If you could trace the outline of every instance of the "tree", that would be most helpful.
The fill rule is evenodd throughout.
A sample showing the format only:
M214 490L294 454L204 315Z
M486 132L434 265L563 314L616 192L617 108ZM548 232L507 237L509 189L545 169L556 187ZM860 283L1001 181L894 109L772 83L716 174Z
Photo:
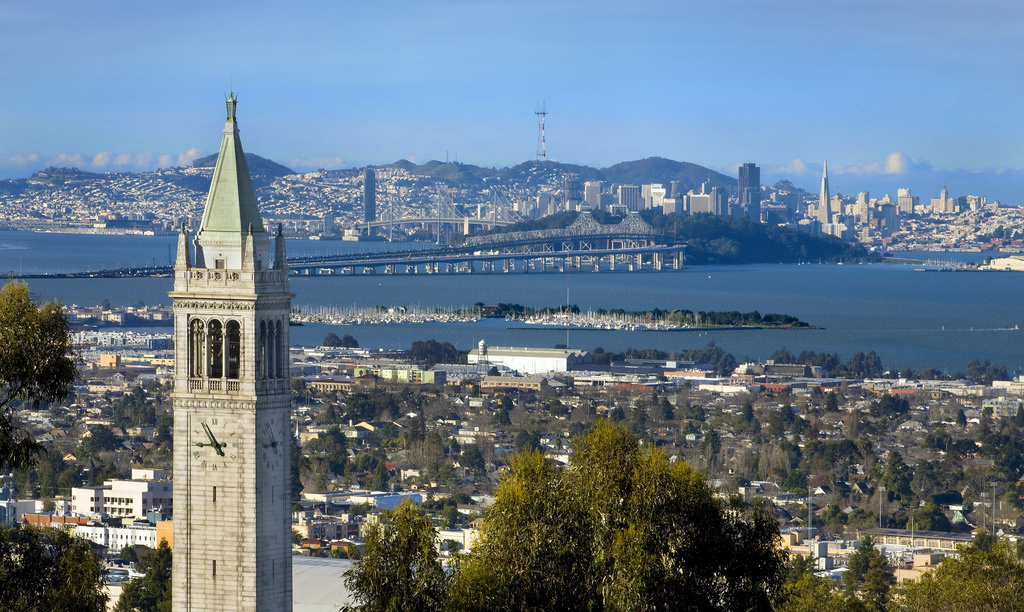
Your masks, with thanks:
M364 610L370 612L424 611L440 609L446 601L449 578L438 558L435 548L437 534L430 519L407 499L393 510L382 513L381 522L369 523L366 534L364 550L360 561L345 574L345 581L356 602L357 606L347 606L344 610Z
M102 612L106 610L107 596L103 590L101 561L89 541L72 536L60 529L39 529L29 528L0 528L0 609L30 612L91 611Z
M924 575L918 583L902 586L901 610L926 610L938 612L997 610L1018 610L1024 595L1024 567L1013 545L1007 541L1000 541L993 544L988 553L972 545L961 549L959 558L947 558L935 570Z
M27 285L19 282L9 282L0 289L0 468L24 468L33 465L42 448L27 432L16 425L14 410L20 402L40 403L61 401L69 395L77 374L78 358L73 351L72 339L62 305L54 301L38 306L33 302Z
M334 333L332 332L326 335L323 341L322 345L326 347L358 348L359 345L357 340L349 334L346 334L340 338Z
M451 602L454 608L469 610L491 609L628 610L672 608L682 602L696 610L767 609L778 596L783 580L784 554L774 546L779 528L764 508L727 507L715 495L707 479L683 461L671 462L663 451L639 443L627 430L599 420L591 431L576 441L571 466L561 470L537 451L522 452L511 458L511 473L498 486L494 503L488 510L481 543L462 559L452 585Z
M172 558L171 550L166 540L161 540L158 548L145 557L140 566L140 570L145 573L144 577L133 579L126 585L113 612L171 612L171 580Z
M873 540L870 536L865 536L861 541L857 551L849 556L848 569L843 578L848 596L852 599L855 594L859 594L862 601L872 609L884 611L889 589L894 581L892 573L888 568L885 556L875 548Z
M808 572L803 574L792 584L786 586L782 599L783 603L775 608L781 612L846 612L857 608L850 606L845 598L838 592L829 579L817 577Z

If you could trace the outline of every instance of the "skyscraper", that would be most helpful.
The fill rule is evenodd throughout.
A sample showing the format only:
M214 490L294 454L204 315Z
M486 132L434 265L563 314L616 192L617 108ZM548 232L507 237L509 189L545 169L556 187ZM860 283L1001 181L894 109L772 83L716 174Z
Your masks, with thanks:
M821 183L817 213L817 218L823 227L830 225L833 221L830 209L830 198L829 185L827 171L827 160L823 166L823 173Z
M584 185L584 201L588 209L596 210L601 208L602 181L587 181Z
M278 227L273 261L240 141L236 117L237 100L232 92L227 99L227 115L222 142L192 259L187 231L183 225L179 238L173 292L175 351L174 389L172 395L174 422L174 549L172 593L175 610L287 611L292 609L291 539L289 468L290 459L289 314L291 297L284 240Z
M641 200L639 187L635 185L619 185L618 190L618 205L622 207L629 212L636 212L640 210Z
M743 216L758 221L761 217L761 204L760 171L759 167L752 163L744 163L739 167L738 180L738 202L743 210Z
M363 184L364 222L369 224L376 221L376 179L374 170L371 168L364 169ZM367 228L367 235L373 235L373 229L368 225Z

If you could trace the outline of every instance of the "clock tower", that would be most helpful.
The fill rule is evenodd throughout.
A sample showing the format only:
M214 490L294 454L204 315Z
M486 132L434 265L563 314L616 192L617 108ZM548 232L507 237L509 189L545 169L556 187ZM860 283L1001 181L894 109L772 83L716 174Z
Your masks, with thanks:
M174 500L173 610L292 610L290 490L290 460L289 315L291 298L284 240L279 226L274 242L274 256L271 260L271 240L263 226L239 136L235 110L238 102L233 92L226 99L227 115L221 146L200 227L194 241L194 257L184 224L179 237L172 292L175 338L173 482Z

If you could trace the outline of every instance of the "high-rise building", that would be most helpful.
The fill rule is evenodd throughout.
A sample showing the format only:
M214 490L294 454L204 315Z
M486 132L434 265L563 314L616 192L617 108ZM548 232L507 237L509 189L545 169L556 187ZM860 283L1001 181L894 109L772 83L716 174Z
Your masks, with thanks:
M703 213L708 213L718 215L723 214L722 199L718 191L717 187L711 187L709 192L707 183L703 183L701 187L701 191L698 195L691 190L686 196L689 211L691 215Z
M641 192L642 208L646 210L656 208L662 208L664 198L666 197L667 191L662 184L645 184L641 185Z
M897 192L897 209L899 214L904 215L914 214L914 208L918 205L919 199L917 196L912 196L910 188L899 188Z
M618 205L629 212L637 212L640 208L641 203L640 190L638 186L634 185L620 185L618 188Z
M938 213L951 213L955 212L956 204L956 200L949 197L947 188L943 187L938 198L931 198L931 207L933 212Z
M823 227L827 226L833 222L833 218L830 209L830 195L827 171L827 160L823 167L823 173L821 183L817 213L817 219Z
M173 301L175 345L174 388L172 394L174 423L173 500L174 555L172 577L174 610L288 611L292 608L290 461L289 311L291 299L284 239L279 226L271 260L271 240L261 220L236 121L236 98L232 92L227 99L227 117L221 145L200 228L194 240L194 260L185 227L181 229L174 271Z
M593 210L601 209L601 195L603 185L601 181L587 181L584 185L584 201L587 208Z
M372 227L368 225L376 220L376 193L377 189L375 171L371 168L365 168L363 178L363 193L364 215L364 221L367 225L367 235L373 235Z
M563 179L563 187L564 209L568 211L574 211L578 210L583 201L584 197L582 186L578 175L574 173L567 173Z
M761 202L760 171L759 167L752 163L744 163L739 167L738 176L738 202L743 211L743 216L757 221L761 219Z

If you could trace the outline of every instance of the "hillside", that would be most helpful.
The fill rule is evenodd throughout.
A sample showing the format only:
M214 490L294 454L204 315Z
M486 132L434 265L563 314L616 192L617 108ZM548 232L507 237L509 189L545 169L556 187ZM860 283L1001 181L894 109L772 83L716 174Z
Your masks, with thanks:
M295 172L287 167L270 160L251 153L245 153L246 163L252 175L276 178L289 175L295 174ZM212 168L216 165L217 153L193 160L192 167L199 168Z
M728 176L690 162L679 162L659 157L653 157L635 161L622 162L601 170L605 180L612 183L641 185L639 184L662 183L667 188L672 181L678 181L683 194L690 190L699 192L702 183L707 182L730 195L734 195L737 188L737 178Z

